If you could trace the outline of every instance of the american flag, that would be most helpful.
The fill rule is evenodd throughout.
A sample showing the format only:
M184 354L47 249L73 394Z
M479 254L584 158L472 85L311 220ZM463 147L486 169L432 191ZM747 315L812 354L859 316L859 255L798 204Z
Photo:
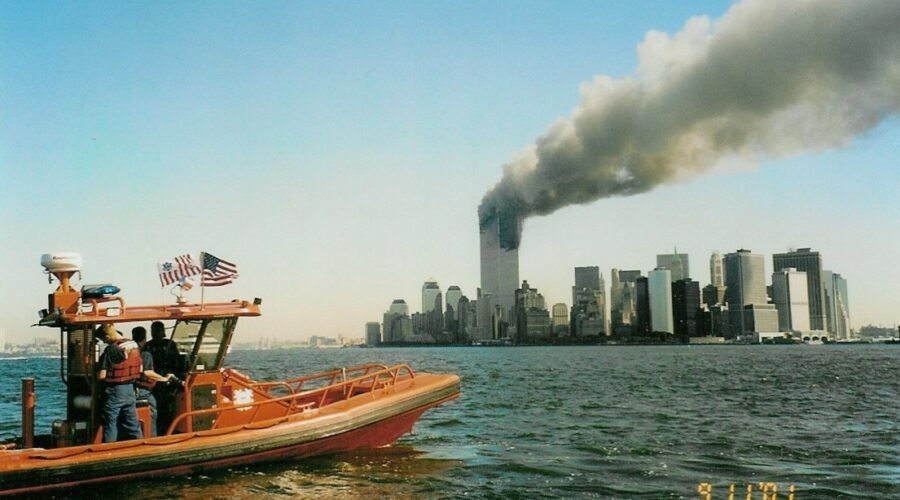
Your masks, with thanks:
M206 252L202 252L201 257L203 270L202 275L201 286L207 287L212 286L220 286L232 283L238 276L236 265L232 263L218 258Z
M182 279L191 276L197 275L201 273L201 269L197 266L190 254L183 254L171 260L162 262L158 264L158 269L161 286L165 287Z

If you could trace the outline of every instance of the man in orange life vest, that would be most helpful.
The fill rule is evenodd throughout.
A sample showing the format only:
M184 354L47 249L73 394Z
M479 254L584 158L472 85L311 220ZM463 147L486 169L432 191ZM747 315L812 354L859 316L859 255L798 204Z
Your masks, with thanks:
M100 421L103 426L103 442L112 442L122 439L138 439L144 437L137 416L134 383L139 377L142 371L141 355L138 346L135 342L123 339L110 322L102 326L99 332L108 345L100 356L98 378L102 385L99 413Z

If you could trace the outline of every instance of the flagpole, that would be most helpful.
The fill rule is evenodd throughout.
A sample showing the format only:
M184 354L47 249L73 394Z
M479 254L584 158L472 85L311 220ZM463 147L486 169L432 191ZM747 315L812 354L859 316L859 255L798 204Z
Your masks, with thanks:
M200 309L203 310L205 303L205 296L204 273L204 253L206 252L201 251L200 255L201 265L200 267L201 271L200 277L201 275L201 305Z

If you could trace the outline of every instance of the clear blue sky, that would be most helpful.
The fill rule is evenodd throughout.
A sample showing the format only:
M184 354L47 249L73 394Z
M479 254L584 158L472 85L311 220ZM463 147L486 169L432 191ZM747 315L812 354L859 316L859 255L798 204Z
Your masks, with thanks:
M0 325L15 342L40 332L28 328L51 290L39 268L40 253L57 250L80 251L84 257L84 282L115 281L131 303L169 301L155 274L155 262L181 253L205 250L238 263L242 278L234 285L208 291L212 299L264 297L264 318L243 322L241 335L298 338L315 335L360 337L366 321L378 320L393 298L402 297L419 310L421 282L433 276L443 288L456 283L472 298L478 285L477 204L500 176L502 165L580 102L579 85L601 73L618 79L633 73L637 64L636 46L651 29L675 34L692 15L721 16L731 2L547 2L190 2L0 3L0 258L5 269L0 284ZM573 266L653 269L655 254L677 249L690 254L693 277L707 282L709 252L748 248L767 255L788 248L810 246L823 252L826 266L849 279L852 325L897 323L900 244L897 159L900 130L896 116L842 150L764 162L751 169L724 167L709 175L633 197L606 200L527 220L521 251L521 275L553 302L569 302Z

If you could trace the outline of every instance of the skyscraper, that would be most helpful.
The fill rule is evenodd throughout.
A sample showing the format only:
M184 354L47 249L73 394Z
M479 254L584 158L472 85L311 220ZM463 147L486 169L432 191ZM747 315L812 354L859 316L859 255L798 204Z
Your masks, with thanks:
M439 286L436 281L427 281L423 284L422 291L422 302L423 300L422 312L425 317L425 330L427 333L436 334L441 332L443 328L443 307L442 294Z
M573 287L573 302L574 304L576 291L583 289L601 290L599 267L595 266L588 266L586 267L575 267L574 270L575 283Z
M792 268L777 270L772 276L773 299L778 313L779 330L784 332L795 331L810 331L809 316L809 307L807 277L806 273Z
M701 318L700 299L700 291L699 282L689 279L675 281L672 285L672 295L673 311L674 333L681 337L695 337L700 335L701 331L700 318Z
M610 309L611 331L618 335L629 334L636 319L636 301L635 280L641 276L641 272L637 270L620 270L613 268L611 272Z
M710 284L717 287L724 287L725 280L724 277L724 270L722 257L720 253L718 251L711 253L710 262Z
M481 289L483 295L489 295L494 306L500 306L505 310L506 318L511 318L515 303L515 290L519 287L518 248L504 243L509 239L518 240L504 233L520 232L522 220L502 220L503 215L498 213L480 225Z
M689 266L689 261L688 254L678 253L677 248L673 254L659 254L656 256L657 264L657 268L663 268L671 271L671 281L674 282L682 279L686 279L690 277Z
M565 303L557 303L553 305L552 312L552 322L554 335L559 336L564 336L569 334L569 310Z
M365 337L367 345L372 346L378 346L381 342L381 327L380 323L376 322L367 322L365 326L365 330L366 334Z
M826 324L827 329L832 339L850 339L850 328L849 307L847 293L847 281L840 274L829 271L824 271Z
M408 341L412 336L412 324L407 303L402 299L395 299L390 306L388 311L383 315L382 336L382 342L387 343Z
M778 323L777 312L772 304L768 304L763 255L754 254L749 250L741 249L734 253L726 254L724 258L724 271L726 283L725 299L729 310L729 323L731 336L742 335L755 332L778 332Z
M808 289L810 317L810 329L815 330L825 330L826 326L825 299L825 291L822 258L818 251L813 251L809 248L801 248L799 249L773 255L774 271L790 268L806 272Z
M674 333L671 282L671 271L668 269L658 268L648 273L648 289L651 324L652 331L657 332L661 332Z
M635 286L635 326L634 333L640 335L645 335L652 332L651 313L650 307L649 284L647 277L637 277L634 282Z
M452 312L452 319L459 320L459 307L458 303L463 294L459 286L453 285L447 289L446 296L446 311Z
M518 342L529 342L550 337L552 329L550 315L545 306L544 297L534 288L530 287L527 281L523 281L521 287L516 290L516 320L517 324L516 333Z

